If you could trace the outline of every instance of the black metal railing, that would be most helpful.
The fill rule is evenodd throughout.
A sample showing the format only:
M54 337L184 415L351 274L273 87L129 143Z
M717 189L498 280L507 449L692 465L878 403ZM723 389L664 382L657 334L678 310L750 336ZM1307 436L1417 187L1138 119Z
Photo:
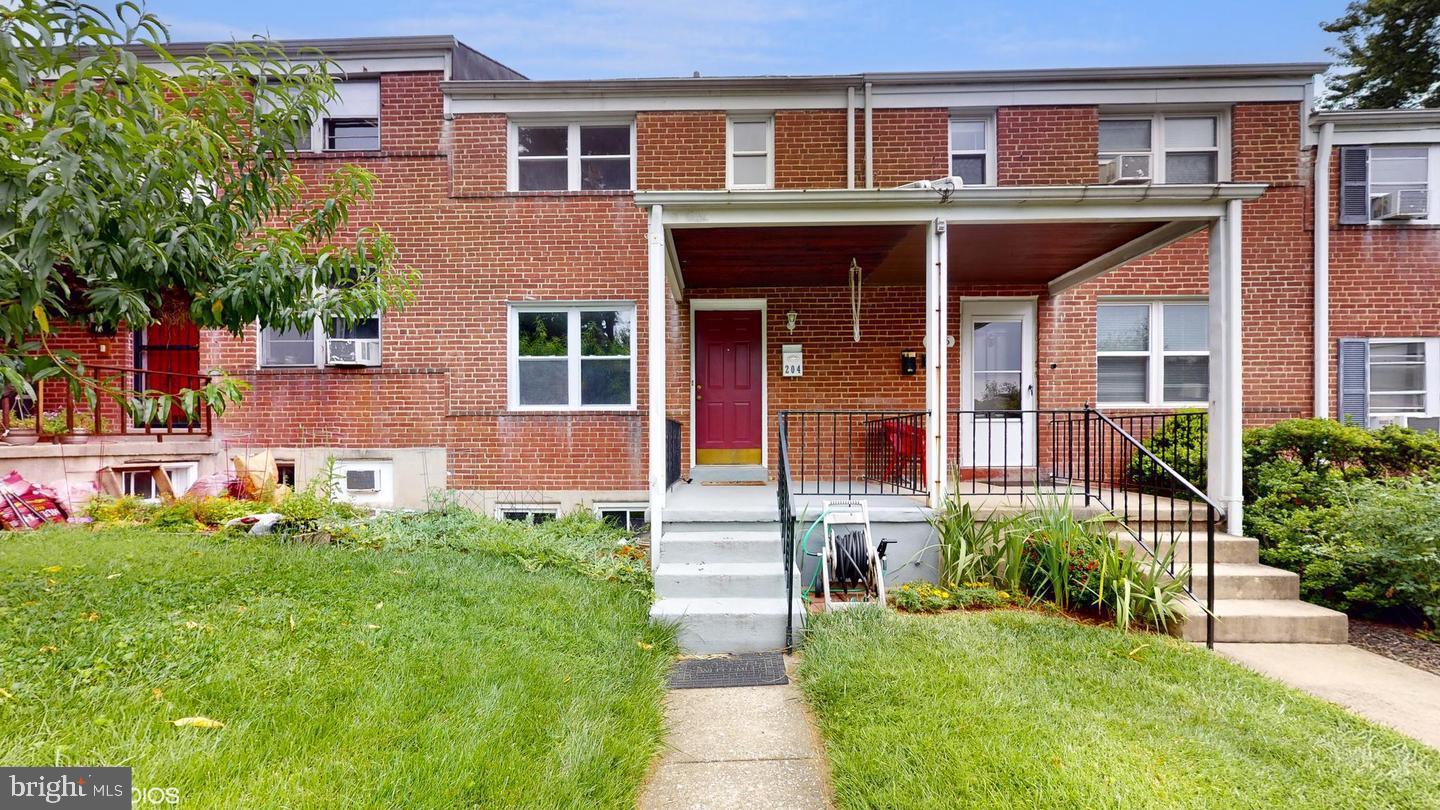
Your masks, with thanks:
M672 486L680 479L681 471L681 423L672 419L666 419L666 489Z
M794 498L791 489L791 471L789 457L786 413L782 412L777 421L778 458L777 495L782 547L782 562L786 585L785 590L787 610L785 636L785 650L792 653L794 649L793 623L794 619L794 588L797 575L795 569L795 526L796 516Z
M788 447L783 448L791 462L792 476L789 487L795 495L923 495L927 493L925 448L927 413L913 411L827 410L781 411L778 417L782 436L787 437Z

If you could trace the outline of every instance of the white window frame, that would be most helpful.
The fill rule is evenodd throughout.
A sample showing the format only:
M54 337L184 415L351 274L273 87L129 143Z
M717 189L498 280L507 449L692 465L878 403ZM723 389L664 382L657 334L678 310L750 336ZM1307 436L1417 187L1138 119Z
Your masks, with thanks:
M153 481L154 470L163 470L171 482L173 494L177 497L185 494L198 478L198 461L180 461L141 466L126 467L116 470L120 477L121 491L122 495L134 495L149 503L158 502L160 494ZM127 481L132 481L135 473L147 472L152 473L151 494L142 496L128 491ZM184 481L183 485L176 485L177 480Z
M1426 186L1427 206L1427 217L1422 219L1404 220L1383 220L1371 218L1369 224L1373 226L1392 227L1404 227L1408 225L1429 225L1440 224L1440 144L1410 143L1381 143L1368 145L1366 149L1367 167L1367 179L1372 177L1372 163L1377 149L1383 150L1387 148L1424 148L1428 149ZM1374 192L1374 179L1367 182L1371 190L1367 204L1379 195Z
M1440 337L1377 338L1367 340L1372 347L1378 344L1420 343L1425 346L1424 389L1418 392L1384 391L1383 394L1412 393L1423 393L1425 401L1423 413L1408 411L1389 411L1377 410L1369 407L1370 397L1375 393L1373 385L1367 385L1367 412L1370 420L1381 419L1394 419L1398 417L1419 417L1423 418L1440 416ZM1373 365L1373 353L1367 361L1367 365Z
M1151 184L1166 184L1165 158L1168 152L1191 153L1213 151L1216 155L1216 182L1229 182L1231 178L1231 159L1232 143L1229 110L1205 109L1176 109L1171 111L1126 113L1122 112L1108 112L1101 115L1099 121L1150 121ZM1167 119L1215 118L1216 124L1216 146L1211 148L1195 147L1179 147L1172 149L1168 147L1165 135L1165 123ZM1103 155L1147 153L1136 150L1124 150L1120 152L1099 153ZM1097 156L1097 166L1110 158Z
M633 411L637 409L637 351L638 316L635 301L545 302L537 301L515 302L508 305L506 362L507 366L507 401L509 410L533 412L540 411ZM623 405L581 405L581 360L585 358L580 353L580 331L581 313L589 311L628 311L631 316L630 345L630 403ZM568 404L521 405L519 401L518 319L522 312L566 312L568 317L567 336L567 360Z
M323 319L316 318L311 329L311 338L315 345L314 362L309 364L268 364L264 362L265 354L265 334L270 328L257 326L256 333L256 369L310 369L330 367L328 361L327 341L331 338L331 332L323 327ZM372 316L377 322L377 333L381 348L382 365L384 353L384 318L382 313Z
M568 192L607 194L621 193L635 190L637 181L637 145L635 119L619 117L579 118L578 119L516 118L509 119L507 130L507 192L519 192L519 163L524 160L557 160L557 156L522 158L518 153L518 132L520 128L567 128L566 153L567 180L566 189L526 190L521 193L538 194ZM602 126L629 127L629 189L581 189L582 178L580 146L580 128ZM621 156L588 156L593 158Z
M379 152L383 144L383 122L381 114L380 93L380 78L361 78L347 79L338 77L333 80L337 90L341 94L345 85L356 85L367 83L375 85L376 104L373 114L353 114L348 110L341 114L331 115L328 110L310 125L309 144L304 148L292 150L296 153L365 152ZM372 118L376 121L377 135L377 143L373 149L343 149L333 150L326 147L327 123L332 120L354 120Z
M592 511L597 519L603 519L602 513L607 511L642 512L644 524L648 528L650 520L649 504L644 502L597 502L592 505ZM634 532L638 531L627 526L626 531Z
M1096 305L1096 401L1098 405L1113 408L1188 409L1208 407L1208 400L1194 401L1165 401L1164 396L1164 360L1169 357L1209 357L1209 350L1165 350L1164 345L1164 307L1178 305L1209 305L1208 299L1203 297L1178 296L1137 298L1107 297L1099 299ZM1116 351L1099 350L1098 343L1099 308L1106 306L1147 306L1149 310L1148 350ZM1147 357L1146 401L1106 401L1100 399L1098 375L1098 360L1102 357Z
M947 173L953 170L953 160L954 156L981 155L985 161L985 171L984 186L993 186L998 184L998 141L995 116L993 112L980 113L957 111L952 111L947 124L947 147L949 158L947 162ZM985 146L984 150L964 149L957 149L951 140L951 124L970 122L982 123L985 127Z
M731 115L726 118L726 188L731 189L770 189L774 188L775 170L775 121L773 113L759 114ZM734 181L734 157L739 156L759 156L761 152L751 151L737 152L734 147L734 126L738 123L764 123L766 127L766 182L759 184L739 184Z
M524 512L530 514L530 518L522 522L526 525L536 525L533 520L534 515L539 514L549 515L551 520L559 519L559 504L521 503L499 503L495 505L494 516L497 520L508 520L504 516L504 512Z

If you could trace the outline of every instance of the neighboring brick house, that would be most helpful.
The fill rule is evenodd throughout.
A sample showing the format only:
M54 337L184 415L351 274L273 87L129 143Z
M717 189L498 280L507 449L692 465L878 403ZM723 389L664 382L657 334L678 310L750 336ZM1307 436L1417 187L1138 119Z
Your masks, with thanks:
M1237 504L1239 427L1315 413L1314 385L1335 387L1336 338L1369 337L1369 415L1440 414L1440 154L1440 127L1431 113L1307 118L1316 64L532 82L447 38L315 41L347 70L340 109L318 124L298 171L311 181L343 161L365 166L379 177L375 201L354 211L353 224L384 227L420 280L413 306L343 331L198 336L195 370L220 368L248 379L254 390L215 426L229 450L269 448L303 479L328 456L360 474L361 500L417 506L431 489L467 493L488 508L519 517L598 504L632 522L663 500L674 456L684 477L705 463L776 467L779 411L955 412L922 425L932 498L943 488L944 460L965 467L1011 452L1021 466L1045 465L1045 431L1036 423L979 425L976 411L1077 408L1088 402L1113 412L1212 407L1211 492ZM1371 190L1422 187L1429 218L1331 224L1326 374L1315 374L1314 145L1319 126L1332 127L1336 150L1361 143L1407 144L1404 154L1372 150ZM144 366L146 339L123 336L75 339L76 346L105 345L108 363ZM1395 375L1421 380L1420 395L1384 393ZM1002 440L1020 449L980 453L975 446ZM913 186L952 175L964 183ZM719 389L706 401L704 371Z

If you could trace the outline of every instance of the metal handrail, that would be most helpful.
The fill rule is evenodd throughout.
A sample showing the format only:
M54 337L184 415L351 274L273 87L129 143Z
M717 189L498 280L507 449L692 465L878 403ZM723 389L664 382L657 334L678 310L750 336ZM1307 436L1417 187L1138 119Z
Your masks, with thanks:
M788 453L788 436L787 413L782 411L777 418L778 464L777 496L779 517L781 526L782 562L786 585L786 615L785 648L787 652L794 652L793 634L794 590L795 577L794 562L795 505L791 487L791 474Z
M1097 417L1108 425L1137 450L1152 462L1160 467L1165 473L1178 482L1196 498L1218 511L1223 518L1225 510L1202 492L1192 483L1157 456L1141 442L1136 439L1101 411L1087 408Z
M84 409L78 409L71 381L53 380L36 384L34 406L37 419L36 434L41 440L75 432L77 410L83 413ZM150 422L136 426L138 431L132 431L129 424L132 418L124 406L117 403L119 414L112 414L119 429L113 432L106 430L105 417L102 412L106 399L97 396L94 405L89 408L93 426L87 431L92 436L115 435L130 435L134 432L162 441L166 435L198 435L207 436L213 433L213 410L208 404L201 402L201 413L181 427L172 424L156 425ZM153 375L195 382L195 388L210 384L212 375L107 365L86 365L85 371L90 372L93 380L100 373L138 376ZM66 430L62 433L53 433L45 430L42 423L45 410L45 388L51 384L63 384ZM11 412L17 396L12 392L4 396L0 411L0 429L9 432Z

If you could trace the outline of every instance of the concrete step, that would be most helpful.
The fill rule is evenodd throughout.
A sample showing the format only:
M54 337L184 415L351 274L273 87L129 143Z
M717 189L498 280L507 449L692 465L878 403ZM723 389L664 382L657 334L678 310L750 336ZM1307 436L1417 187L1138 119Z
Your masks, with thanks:
M772 513L757 513L753 514L741 513L671 513L667 510L663 516L663 529L665 533L728 532L773 532L778 536L780 523L777 515Z
M1147 529L1143 537L1146 549L1165 554L1173 546L1175 550L1175 561L1182 563L1193 561L1201 565L1208 558L1204 532L1197 532L1193 544L1193 556L1189 535L1183 532L1153 532ZM1258 563L1258 543L1256 539L1216 532L1215 538L1215 562L1220 563ZM1118 529L1111 532L1121 546L1135 548L1139 551L1137 541L1126 530Z
M1225 642L1272 643L1325 643L1342 644L1348 641L1348 621L1345 614L1294 599L1216 599L1215 641ZM1190 641L1204 641L1206 630L1205 614L1198 604L1187 603L1188 620L1183 631L1183 638Z
M784 649L787 614L786 600L782 598L753 599L737 598L671 598L659 600L652 605L650 615L651 621L676 624L678 631L678 639L682 651L690 654L758 652ZM798 599L792 602L791 620L796 634L804 624L805 608Z
M1216 600L1299 600L1299 577L1297 573L1259 564L1229 564L1215 563ZM1209 588L1206 566L1200 563L1193 568L1191 590L1197 598L1204 598Z
M733 531L721 530L697 532L674 532L666 530L659 543L658 566L673 564L740 563L774 563L778 566L782 561L782 544L778 531Z
M773 561L744 563L667 563L659 565L654 572L655 593L661 598L783 598L785 586L783 565L778 556Z
M765 482L769 480L769 473L766 467L758 465L696 465L690 468L690 480L696 482L724 483L729 482Z

